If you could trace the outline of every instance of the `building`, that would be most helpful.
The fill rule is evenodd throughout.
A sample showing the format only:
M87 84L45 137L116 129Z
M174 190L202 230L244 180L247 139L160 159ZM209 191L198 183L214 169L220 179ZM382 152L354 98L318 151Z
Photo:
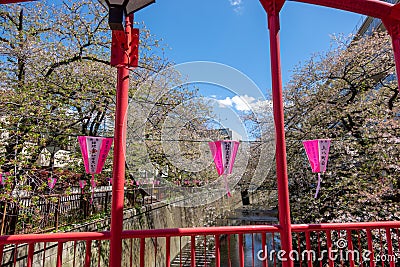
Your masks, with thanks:
M370 17L366 17L362 24L361 25L357 30L357 35L360 36L371 35L376 31L384 31L386 30L385 27L382 22L379 18ZM400 2L400 0L380 0L382 1L394 4L396 4Z

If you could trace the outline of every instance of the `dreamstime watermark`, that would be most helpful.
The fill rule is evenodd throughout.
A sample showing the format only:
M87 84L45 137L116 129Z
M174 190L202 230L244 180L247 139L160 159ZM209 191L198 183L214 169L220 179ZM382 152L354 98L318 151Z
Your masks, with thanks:
M336 249L321 250L320 252L313 250L305 250L300 253L299 251L293 250L288 253L283 250L270 250L269 252L266 245L265 250L261 249L257 254L257 260L264 261L268 260L272 261L277 260L282 262L285 261L322 261L326 260L333 261L350 261L359 262L361 258L363 262L369 262L371 259L375 262L393 262L398 263L400 256L399 252L392 255L385 254L375 255L369 250L363 250L361 251L348 249L348 244L346 239L340 238L335 244Z

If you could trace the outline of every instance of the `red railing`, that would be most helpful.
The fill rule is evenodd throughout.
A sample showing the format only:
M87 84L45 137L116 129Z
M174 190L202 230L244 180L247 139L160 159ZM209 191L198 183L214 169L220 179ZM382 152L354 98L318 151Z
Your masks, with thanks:
M93 198L90 204L91 192L82 193L60 194L53 194L31 197L33 196L22 197L12 202L6 202L0 201L0 226L0 234L26 234L57 230L62 226L66 226L83 221L91 215L100 213L109 214L111 206L111 197L112 193L110 189L102 189L94 191ZM125 208L132 208L138 205L145 205L169 199L173 199L174 195L170 187L165 186L159 187L148 186L143 188L127 189L124 191L125 197ZM183 188L179 191L189 196L191 192L191 188ZM35 202L32 198L36 198Z
M352 223L308 225L292 225L293 239L293 251L284 253L280 248L280 237L281 227L265 225L220 227L137 230L124 231L122 235L123 243L123 249L122 266L246 266L280 266L283 261L288 260L293 261L299 266L389 266L394 267L399 259L398 252L400 248L399 232L400 222L376 222L374 223ZM26 235L0 236L0 254L2 266L60 266L64 265L73 266L108 266L110 232L104 232L96 233L86 232L82 233L30 234Z

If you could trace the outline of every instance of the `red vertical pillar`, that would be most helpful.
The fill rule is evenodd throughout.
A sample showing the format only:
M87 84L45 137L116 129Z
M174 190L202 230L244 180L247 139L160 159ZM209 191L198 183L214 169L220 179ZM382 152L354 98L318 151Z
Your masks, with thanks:
M393 52L394 54L396 69L398 83L400 86L400 37L398 36L394 36L396 37L392 37Z
M282 258L287 260L282 262L282 267L291 267L293 264L288 257L289 253L292 249L292 237L290 213L289 197L288 182L285 139L284 114L284 108L282 88L279 33L280 28L279 23L279 12L284 2L285 1L269 0L260 0L263 6L267 12L268 16L268 25L270 36L270 50L271 64L272 86L273 111L275 127L276 149L276 167L277 177L278 199L279 220L281 229L281 247L286 253Z
M122 64L117 67L116 107L115 116L114 143L112 196L111 223L110 254L110 258L109 267L120 267L122 259L122 242L123 220L124 194L125 172L125 150L126 146L127 114L129 91L129 68ZM131 26L133 22L133 15L126 18L125 36L130 36L131 30ZM124 43L119 47L126 47ZM125 58L121 58L121 62L123 62ZM121 42L126 42L128 40L124 40Z
M385 26L387 28L388 32L390 35L392 40L392 44L394 57L396 69L398 85L400 90L400 21L391 20L387 21L384 20Z

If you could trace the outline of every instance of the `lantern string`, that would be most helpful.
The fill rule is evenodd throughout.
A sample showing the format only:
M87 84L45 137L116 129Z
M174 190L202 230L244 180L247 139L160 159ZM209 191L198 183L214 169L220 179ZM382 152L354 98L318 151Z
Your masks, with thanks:
M231 197L231 195L228 182L227 178L227 174L223 174L225 184L226 192L228 197Z
M318 194L320 190L321 182L321 173L318 173L318 182L316 192L314 198L317 198Z

